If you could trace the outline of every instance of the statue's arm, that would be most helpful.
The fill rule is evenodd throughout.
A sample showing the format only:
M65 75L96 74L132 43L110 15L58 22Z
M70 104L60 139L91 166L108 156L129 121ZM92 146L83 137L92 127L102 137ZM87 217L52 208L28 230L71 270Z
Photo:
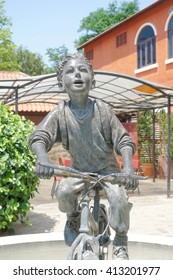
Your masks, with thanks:
M132 162L132 157L134 154L136 150L136 146L134 142L126 130L115 115L110 116L110 122L112 134L112 140L115 151L118 154L122 157L123 168L122 172L127 174L128 175L134 175L134 170ZM138 181L133 179L129 179L127 185L127 189L135 189L138 185Z
M59 125L58 111L58 107L57 109L50 112L36 128L34 132L32 134L29 139L29 147L37 157L37 159L36 174L40 177L48 178L52 176L53 174L53 170L49 168L40 166L37 161L47 164L45 163L50 163L47 153L52 147L55 142L60 142L61 140Z

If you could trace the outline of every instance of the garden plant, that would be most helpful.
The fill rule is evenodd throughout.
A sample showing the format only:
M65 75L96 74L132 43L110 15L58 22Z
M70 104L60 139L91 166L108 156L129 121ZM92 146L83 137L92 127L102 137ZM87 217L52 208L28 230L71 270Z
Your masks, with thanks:
M13 226L16 221L19 220L24 224L29 223L29 219L27 216L27 212L31 209L30 198L34 196L34 191L37 191L37 186L39 182L37 177L32 170L36 160L35 157L29 149L28 146L28 138L33 130L34 126L32 122L20 116L13 113L7 106L0 104L0 231L8 231L12 233L14 232Z

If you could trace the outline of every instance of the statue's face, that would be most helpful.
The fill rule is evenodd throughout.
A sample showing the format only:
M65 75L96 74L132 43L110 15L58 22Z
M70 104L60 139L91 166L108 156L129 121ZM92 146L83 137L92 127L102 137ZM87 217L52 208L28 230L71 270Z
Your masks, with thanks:
M74 97L87 97L91 88L92 83L92 79L91 74L87 65L82 59L78 58L77 59L73 59L68 61L65 66L64 66L62 79L64 87L66 91L71 99Z

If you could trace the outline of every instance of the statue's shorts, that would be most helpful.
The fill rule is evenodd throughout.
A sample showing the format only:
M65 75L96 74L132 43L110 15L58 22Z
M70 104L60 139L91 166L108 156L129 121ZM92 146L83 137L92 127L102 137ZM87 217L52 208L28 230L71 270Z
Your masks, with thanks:
M130 215L130 211L132 207L132 203L129 202L125 189L123 186L114 185L110 183L107 183L107 187L104 188L108 201L110 205L110 226L118 233L127 233L129 227ZM56 195L59 205L60 211L67 213L72 213L76 211L78 203L78 198L82 191L84 187L84 183L81 179L68 178L62 180L56 190Z

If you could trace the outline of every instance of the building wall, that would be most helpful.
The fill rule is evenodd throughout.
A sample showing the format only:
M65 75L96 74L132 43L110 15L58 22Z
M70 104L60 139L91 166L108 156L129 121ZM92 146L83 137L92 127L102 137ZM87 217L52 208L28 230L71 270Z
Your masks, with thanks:
M157 4L145 9L129 19L119 24L115 27L110 29L103 34L83 45L85 54L91 50L93 53L93 58L91 61L94 69L97 70L110 71L128 75L173 87L173 58L168 61L168 35L165 29L167 21L172 16L173 18L173 0L167 0L163 1L159 0ZM156 63L147 67L138 68L137 61L137 40L140 30L146 25L152 26L155 33L156 41ZM116 37L125 32L127 32L127 42L119 47L116 47ZM124 125L138 146L136 131L134 127L129 127L124 124ZM134 158L138 159L138 153L136 153Z
M44 118L47 114L47 112L40 112L42 113L38 112L20 112L20 110L18 114L21 116L23 116L27 119L30 120L36 125L38 125Z
M102 36L92 41L85 46L85 55L88 51L92 50L94 51L94 55L91 61L95 70L100 70L111 71L129 75L159 83L164 84L169 86L173 86L173 62L165 65L165 62L168 57L168 46L167 33L165 30L165 26L170 13L173 13L173 0L166 0L157 5L152 8L147 10L147 12L141 12L136 16L131 18L131 20L125 21L117 27L107 32ZM147 70L143 69L137 69L137 47L135 44L135 39L141 27L147 23L152 25L156 33L156 62L159 66L152 69ZM127 43L117 48L116 47L116 36L124 32L127 32Z

